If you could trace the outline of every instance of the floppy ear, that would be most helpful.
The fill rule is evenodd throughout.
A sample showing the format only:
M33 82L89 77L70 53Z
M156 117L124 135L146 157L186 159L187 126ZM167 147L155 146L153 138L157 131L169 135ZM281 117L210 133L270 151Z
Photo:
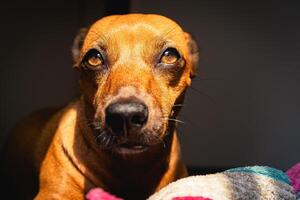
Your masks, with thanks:
M74 39L72 47L72 53L74 64L75 69L77 67L78 67L79 60L80 56L81 49L83 45L84 39L88 31L88 29L86 28L81 28L79 31L79 32Z
M199 49L197 43L193 37L188 33L185 32L185 34L187 41L189 50L189 54L191 62L191 68L190 77L193 78L196 76L197 72L198 65L199 59Z

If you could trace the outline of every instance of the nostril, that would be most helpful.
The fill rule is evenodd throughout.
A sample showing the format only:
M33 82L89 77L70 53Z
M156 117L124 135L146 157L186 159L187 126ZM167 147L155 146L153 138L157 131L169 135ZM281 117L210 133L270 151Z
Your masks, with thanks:
M107 114L106 117L106 124L111 128L113 132L118 133L120 133L124 131L124 127L125 121L121 115L117 114Z
M131 120L131 124L138 127L144 126L142 125L146 122L147 118L146 115L141 114L137 114L137 115L132 116Z
M124 103L118 102L119 103L114 103L108 106L106 110L106 117L105 115L106 126L114 132L118 134L124 133L125 135L127 131L129 131L135 129L135 130L141 128L146 123L148 116L148 109L144 104L135 102Z

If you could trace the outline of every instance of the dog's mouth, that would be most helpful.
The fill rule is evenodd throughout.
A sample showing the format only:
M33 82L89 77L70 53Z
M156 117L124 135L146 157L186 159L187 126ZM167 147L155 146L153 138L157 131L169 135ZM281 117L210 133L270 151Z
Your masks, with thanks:
M100 148L104 150L109 151L120 154L136 154L144 152L149 150L153 147L158 145L163 144L163 142L157 134L158 133L148 132L141 132L134 134L130 136L121 136L107 130L95 130L94 128L94 134L96 139L96 143L98 144Z
M136 143L128 142L130 143L126 143L119 145L118 146L118 147L127 149L140 150L148 147L148 145L147 145Z
M113 149L114 151L124 154L141 153L148 150L151 146L141 143L132 142L128 142L126 143L120 144L115 146Z
M89 125L92 130L99 148L108 151L119 154L134 154L141 153L147 151L151 151L152 147L157 147L160 145L164 146L164 141L165 125L160 121L153 122L149 124L149 123L143 127L127 127L127 125L122 122L122 128L118 129L113 126L118 123L111 124L111 126L107 126L107 119L103 121L97 119Z

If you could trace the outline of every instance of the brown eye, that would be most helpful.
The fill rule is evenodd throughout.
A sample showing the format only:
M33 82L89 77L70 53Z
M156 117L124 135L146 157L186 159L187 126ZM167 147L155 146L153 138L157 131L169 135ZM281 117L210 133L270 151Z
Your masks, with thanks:
M163 53L160 59L160 63L167 64L174 64L180 59L180 55L178 51L174 48L167 48Z
M99 51L95 49L90 49L92 50L89 50L87 54L85 56L84 60L84 64L88 66L86 67L93 68L97 68L103 65L104 60L103 59L102 55Z

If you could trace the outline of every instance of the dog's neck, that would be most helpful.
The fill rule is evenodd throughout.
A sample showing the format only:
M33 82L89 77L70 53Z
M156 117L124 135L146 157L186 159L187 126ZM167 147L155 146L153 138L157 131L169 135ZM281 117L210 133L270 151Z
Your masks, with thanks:
M75 143L72 150L81 149L74 153L82 166L77 169L82 169L81 172L84 177L84 190L88 190L94 187L101 187L124 198L129 199L144 199L149 195L169 182L178 178L176 173L173 172L179 169L177 169L180 159L180 149L174 126L165 141L164 145L158 145L143 153L134 155L124 155L116 154L108 150L103 150L95 143L95 139L86 120L81 119L82 115L80 109L77 118L78 123L75 133L77 138ZM127 194L134 194L134 196L127 196ZM171 175L175 177L168 177Z

